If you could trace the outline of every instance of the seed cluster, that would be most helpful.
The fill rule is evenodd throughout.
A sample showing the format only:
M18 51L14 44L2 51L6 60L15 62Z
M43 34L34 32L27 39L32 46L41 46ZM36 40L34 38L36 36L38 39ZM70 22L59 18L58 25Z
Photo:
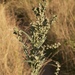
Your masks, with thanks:
M57 67L55 74L56 75L58 75L60 70L60 66L61 67L59 63L60 62L55 61L57 62L55 62Z
M51 45L47 44L48 45L43 45L43 48L47 49L45 50L52 49L56 49L61 45L58 41L58 43L55 43Z
M36 22L32 22L31 24L32 28L31 27L32 31L32 36L33 42L32 42L34 46L35 47L40 48L40 47L44 42L46 39L46 35L48 32L50 28L49 20L45 17L45 5L44 5L41 3L39 3L39 7L33 9L34 12L36 16L37 20Z

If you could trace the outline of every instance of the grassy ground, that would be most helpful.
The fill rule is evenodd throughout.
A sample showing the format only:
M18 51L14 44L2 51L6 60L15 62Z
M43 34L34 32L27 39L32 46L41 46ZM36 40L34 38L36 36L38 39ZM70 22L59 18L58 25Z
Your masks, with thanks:
M25 29L26 31L29 30L25 28L29 27L29 22L30 24L31 20L35 20L35 17L33 13L32 8L33 7L38 5L38 2L42 1L41 0L35 1L37 0L21 0L23 1L19 0L15 0L12 2L11 2L12 0L9 2L8 0L7 3L3 5L4 4L0 4L0 75L27 75L29 72L30 71L27 65L27 63L24 63L24 60L23 55L24 57L24 52L23 52L21 44L13 33L13 28L19 24L20 24L21 19L17 19L18 22L16 24L15 18L14 16L13 18L11 13L16 12L14 13L21 15L19 14L23 14L24 18L23 19L24 24L18 26L22 29ZM67 62L66 66L67 64L67 69L69 65L70 64L73 66L74 66L73 63L75 63L75 47L74 49L75 45L75 1L73 0L56 0L58 1L52 0L47 0L47 10L46 14L48 18L50 18L54 15L57 15L57 18L53 25L52 24L51 29L48 34L48 39L47 39L50 43L53 42L61 42L62 45L60 49L60 55L59 53L60 57L59 58L63 60L61 64L64 64L62 63ZM72 74L72 71L75 71L75 69L68 71L64 71L65 67L61 73L63 74L60 75L74 75L75 73L73 72ZM70 68L72 67L69 68L71 69L74 67ZM71 63L67 63L69 62ZM64 73L62 73L63 71Z

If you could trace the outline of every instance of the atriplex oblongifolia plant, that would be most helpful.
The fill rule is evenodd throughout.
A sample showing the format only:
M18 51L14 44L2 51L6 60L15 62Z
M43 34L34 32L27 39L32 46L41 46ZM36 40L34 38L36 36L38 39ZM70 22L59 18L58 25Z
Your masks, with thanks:
M39 7L37 7L33 8L33 10L36 16L37 21L33 22L30 23L31 27L31 32L30 30L31 34L31 37L25 32L21 30L16 30L16 28L14 32L15 32L19 37L22 33L26 35L26 38L27 36L29 40L30 40L32 48L31 49L29 53L28 51L28 47L24 44L23 39L19 40L23 43L24 50L26 54L27 60L26 58L26 62L28 62L30 66L32 71L31 70L31 75L39 75L40 70L45 62L46 58L45 57L45 51L44 53L45 50L51 48L49 49L54 48L58 48L60 45L60 43L56 44L55 42L55 45L50 46L50 45L45 46L47 45L43 45L47 37L47 34L50 28L50 26L56 17L56 16L53 17L51 21L49 21L49 20L45 15L46 5L46 1L45 0L41 2L43 3L39 3Z

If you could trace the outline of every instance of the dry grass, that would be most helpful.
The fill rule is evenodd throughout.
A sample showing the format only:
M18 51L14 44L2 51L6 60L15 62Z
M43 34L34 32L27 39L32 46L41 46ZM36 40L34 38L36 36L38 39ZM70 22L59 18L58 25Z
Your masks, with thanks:
M11 22L9 17L6 17L5 12L5 7L2 5L0 5L0 75L28 75L26 73L27 67L28 66L24 66L24 60L22 56L23 56L23 51L20 49L22 48L21 45L16 37L13 33L13 28L15 27L15 23L16 24L14 19L13 18ZM26 67L26 69L24 68Z
M74 9L75 3L74 5L74 0L67 0L69 1L63 0L64 1L60 0L61 1L57 0L57 2L53 2L55 1L53 0L52 1L50 6L54 13L55 14L57 14L58 18L56 23L54 24L56 25L53 25L54 30L53 28L55 34L57 35L59 39L63 39L61 38L67 39L71 39L71 34L75 32L74 22L74 18L75 14L72 13L74 13Z
M24 61L24 60L22 56L23 56L23 50L22 52L21 47L22 49L21 44L13 33L13 29L16 25L16 23L15 19L5 15L9 15L10 14L6 14L6 11L5 6L4 6L0 4L0 75L28 75L26 74L28 69L27 67L27 63L25 66ZM52 40L59 41L62 43L61 52L64 60L65 58L65 60L72 59L72 57L75 62L75 56L72 50L73 50L69 44L68 44L64 46L63 44L66 44L64 43L64 39L66 40L70 40L75 41L75 24L74 26L75 22L75 1L73 0L56 0L58 1L52 0L47 0L48 4L47 11L47 15L49 18L53 16L50 15L56 14L58 16L56 21L53 25L49 33L48 34L48 40ZM9 2L5 5L10 9L8 10L13 9L11 10L16 11L17 10L19 12L18 8L24 9L23 10L26 14L27 12L28 18L24 17L25 21L30 22L31 20L35 20L35 17L32 10L32 7L37 6L38 2L40 2L40 0L37 2L34 0L31 3L30 0L24 0L26 1L22 0L23 1L19 0L16 0L10 3ZM11 20L12 18L12 22ZM27 24L29 24L28 22Z

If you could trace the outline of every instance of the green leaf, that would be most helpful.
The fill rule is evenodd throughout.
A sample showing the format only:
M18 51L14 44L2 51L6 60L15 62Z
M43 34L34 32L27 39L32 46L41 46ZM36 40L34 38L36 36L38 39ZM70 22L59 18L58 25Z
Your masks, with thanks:
M20 30L20 32L24 33L28 38L32 43L32 38L25 32L26 31Z
M41 38L41 40L36 47L37 48L39 49L43 44L45 42L46 38L45 36L42 40Z

